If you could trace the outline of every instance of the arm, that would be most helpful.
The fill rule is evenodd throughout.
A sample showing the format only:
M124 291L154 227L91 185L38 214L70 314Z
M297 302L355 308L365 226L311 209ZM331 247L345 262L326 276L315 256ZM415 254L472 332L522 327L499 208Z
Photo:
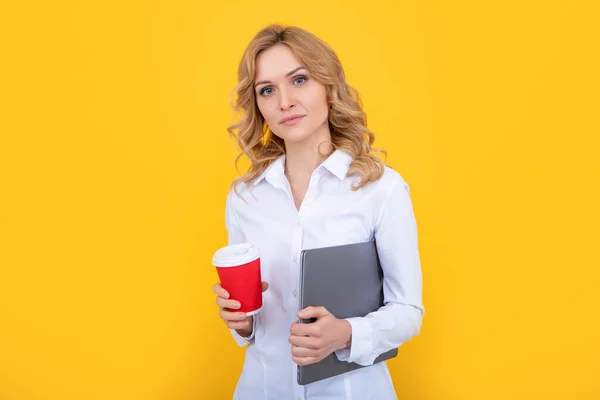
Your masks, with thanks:
M422 280L417 233L417 228L408 186L402 179L398 179L394 184L377 218L375 226L375 238L384 276L383 286L385 305L378 310L360 318L346 318L352 328L350 348L342 349L335 352L339 360L357 363L364 366L372 364L379 355L400 345L419 334L424 312L422 301Z
M232 202L232 197L236 194L232 191L230 191L226 200L226 204L225 223L228 234L228 245L231 245L245 242L246 240L237 218ZM252 324L250 333L239 330L229 329L238 345L242 347L252 340L253 340L256 326L256 319L251 317L250 316Z

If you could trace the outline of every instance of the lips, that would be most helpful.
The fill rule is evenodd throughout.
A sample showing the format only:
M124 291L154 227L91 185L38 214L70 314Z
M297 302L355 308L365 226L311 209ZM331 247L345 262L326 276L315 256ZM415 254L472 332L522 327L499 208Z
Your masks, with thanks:
M280 123L281 124L289 126L290 125L294 125L304 118L304 115L292 115L281 120Z

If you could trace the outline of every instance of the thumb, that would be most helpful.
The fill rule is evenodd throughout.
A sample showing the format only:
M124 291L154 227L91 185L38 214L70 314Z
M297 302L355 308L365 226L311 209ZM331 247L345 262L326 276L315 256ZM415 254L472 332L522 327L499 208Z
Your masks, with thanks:
M310 318L321 318L330 315L330 313L326 308L321 306L317 307L310 306L298 312L298 316L301 318L305 319Z
M262 292L266 291L268 289L269 285L268 283L263 281L262 283L261 281L262 288Z

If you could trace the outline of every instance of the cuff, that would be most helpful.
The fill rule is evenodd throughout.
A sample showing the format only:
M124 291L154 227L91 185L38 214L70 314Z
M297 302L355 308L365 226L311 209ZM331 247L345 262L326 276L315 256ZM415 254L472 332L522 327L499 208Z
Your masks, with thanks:
M377 357L373 355L372 334L372 328L370 323L366 319L358 317L359 318L348 318L346 319L350 324L352 328L352 334L351 345L349 349L341 349L334 352L340 361L345 361L351 363L356 363L363 366L371 365Z
M256 327L256 315L255 313L253 320L252 332L249 337L244 337L238 334L235 329L230 329L230 331L233 337L239 346L242 347L244 346L251 341L252 341L255 335Z

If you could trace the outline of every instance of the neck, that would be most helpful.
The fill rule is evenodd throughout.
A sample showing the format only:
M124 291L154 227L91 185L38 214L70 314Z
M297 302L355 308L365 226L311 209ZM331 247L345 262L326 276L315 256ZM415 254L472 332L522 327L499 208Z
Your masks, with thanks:
M286 149L286 176L290 182L308 181L314 171L328 156L331 151L331 136L327 128L324 131L316 133L303 142L285 143Z

